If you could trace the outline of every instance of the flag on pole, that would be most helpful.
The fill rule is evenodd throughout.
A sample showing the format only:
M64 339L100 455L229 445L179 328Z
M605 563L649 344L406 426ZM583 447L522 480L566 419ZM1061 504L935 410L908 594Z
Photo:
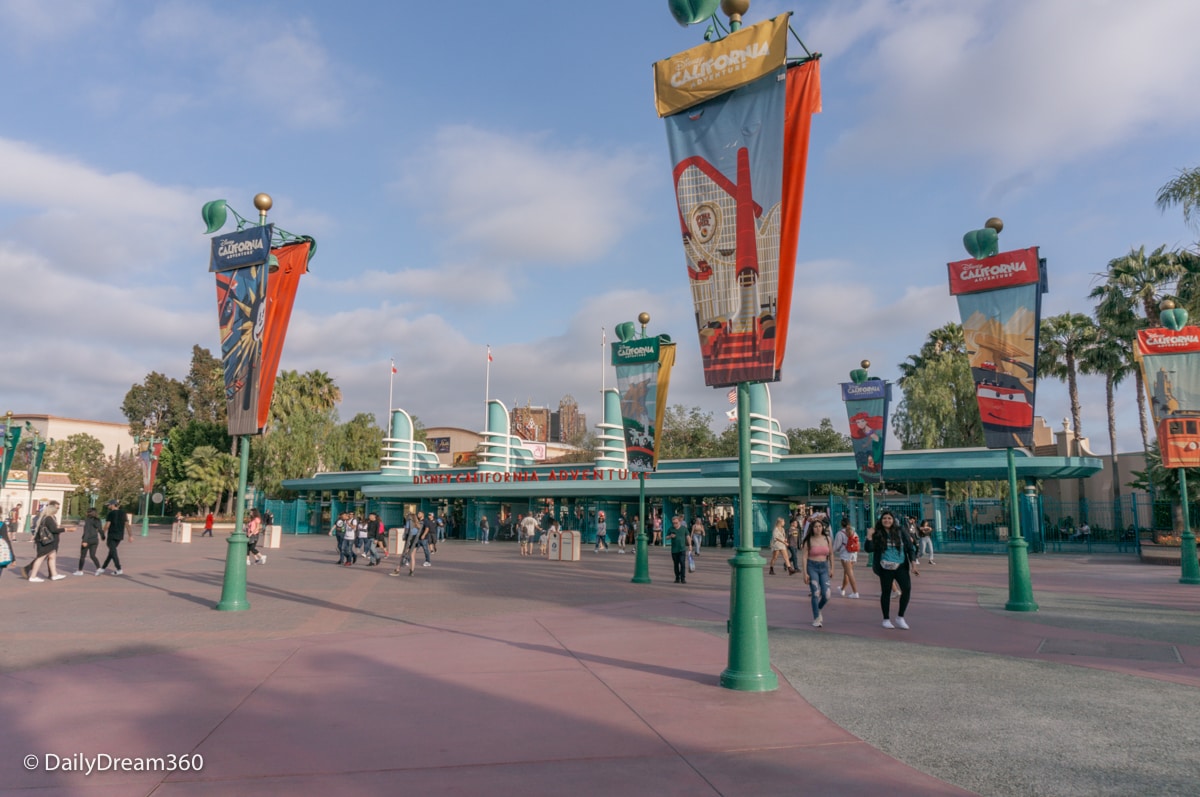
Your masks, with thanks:
M394 361L392 361L391 368L391 375L392 373L394 375L398 373L396 366L394 365Z
M728 402L733 405L736 405L737 401L737 388L735 387L730 389L727 395Z
M492 354L490 348L490 344L487 348L487 360L489 363L494 361L493 360Z

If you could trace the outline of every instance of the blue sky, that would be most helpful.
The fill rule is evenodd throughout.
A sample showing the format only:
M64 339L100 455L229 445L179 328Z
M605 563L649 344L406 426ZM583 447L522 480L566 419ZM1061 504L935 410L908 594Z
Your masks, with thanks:
M120 421L123 394L153 369L182 379L194 343L218 349L214 288L199 208L218 197L248 216L257 191L273 195L272 222L318 239L319 251L301 285L281 367L327 370L343 390L342 418L387 407L389 358L398 363L394 402L430 425L480 426L487 344L493 348L490 394L508 403L556 404L568 392L596 422L601 374L600 331L649 311L651 332L668 332L681 344L669 401L724 415L726 391L703 386L662 122L654 115L651 63L702 41L702 27L679 28L661 0L520 5L492 2L156 2L0 0L0 74L5 75L0 130L0 266L8 344L0 385L3 409ZM785 427L846 423L836 384L864 357L887 379L933 328L958 319L943 264L965 257L960 236L993 215L1005 219L1002 248L1040 246L1051 271L1043 315L1090 310L1086 295L1108 261L1138 246L1188 246L1196 237L1177 212L1158 213L1154 193L1180 169L1200 165L1194 127L1200 112L1200 51L1180 44L1179 32L1200 29L1200 3L1083 0L752 2L748 24L793 9L793 28L822 58L823 112L815 117L796 278L797 295L782 382L772 387L774 413ZM1097 452L1108 452L1102 382L1085 377L1083 429ZM1131 383L1119 389L1119 449L1139 447ZM1037 409L1056 429L1069 412L1064 388L1043 381Z

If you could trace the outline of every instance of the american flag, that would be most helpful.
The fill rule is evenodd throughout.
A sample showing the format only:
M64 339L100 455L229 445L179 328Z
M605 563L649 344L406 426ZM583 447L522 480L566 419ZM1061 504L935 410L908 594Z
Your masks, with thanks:
M727 395L728 403L736 405L737 401L737 388L731 388Z

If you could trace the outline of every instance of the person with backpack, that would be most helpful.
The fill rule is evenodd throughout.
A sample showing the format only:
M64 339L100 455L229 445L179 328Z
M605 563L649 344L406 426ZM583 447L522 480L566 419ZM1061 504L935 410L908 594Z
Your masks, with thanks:
M859 595L854 572L854 568L860 548L860 539L846 517L841 520L841 527L834 539L834 548L835 554L842 564L842 579L840 592L842 596L858 600ZM849 595L846 590L849 585L850 590Z
M51 501L44 504L33 526L33 537L36 548L36 558L23 571L30 582L37 583L46 581L38 575L43 560L48 566L50 580L55 581L64 579L66 575L58 574L56 566L57 552L59 545L59 535L65 530L57 524L54 515L59 506L59 502Z
M881 608L883 615L882 627L889 629L910 629L904 617L911 595L911 575L919 575L916 560L916 545L910 535L899 524L890 510L884 509L873 529L869 530L863 548L872 555L872 566L881 583ZM891 592L893 584L899 584L900 596L897 617L894 623L890 617Z

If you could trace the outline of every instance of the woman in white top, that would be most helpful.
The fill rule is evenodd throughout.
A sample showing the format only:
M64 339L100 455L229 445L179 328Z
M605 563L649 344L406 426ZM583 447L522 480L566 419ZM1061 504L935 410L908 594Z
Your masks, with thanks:
M860 546L859 538L850 524L848 519L843 519L834 540L834 550L836 557L842 562L842 571L841 596L858 599L859 597L854 572L854 566L857 560L858 550ZM851 591L848 595L846 591L848 585ZM853 551L848 549L853 547Z

